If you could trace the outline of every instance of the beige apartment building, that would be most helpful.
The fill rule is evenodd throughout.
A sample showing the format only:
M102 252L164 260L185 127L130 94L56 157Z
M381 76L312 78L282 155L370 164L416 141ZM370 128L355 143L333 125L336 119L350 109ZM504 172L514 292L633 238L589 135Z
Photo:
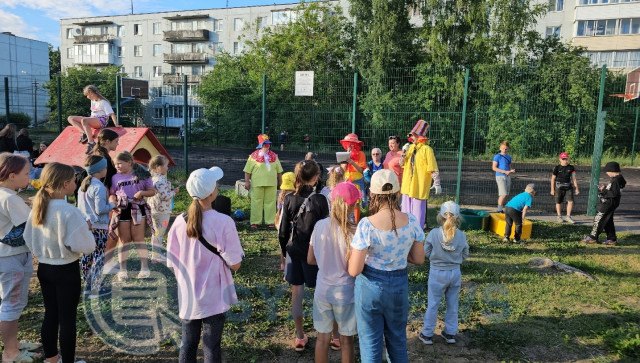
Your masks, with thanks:
M549 3L550 11L538 23L538 31L547 36L556 35L576 46L584 47L593 64L600 66L605 65L609 68L625 72L640 66L640 0L541 0L542 3Z

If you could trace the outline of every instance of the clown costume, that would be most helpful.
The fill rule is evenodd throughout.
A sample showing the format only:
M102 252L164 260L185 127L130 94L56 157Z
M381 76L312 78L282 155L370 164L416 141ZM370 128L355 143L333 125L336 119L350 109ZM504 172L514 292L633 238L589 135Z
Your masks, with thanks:
M271 142L267 134L260 134L258 138L259 143L255 151L250 155L244 168L245 178L245 188L250 191L251 206L250 225L254 229L263 222L263 216L265 223L269 223L269 227L275 227L274 223L276 211L276 205L277 187L281 182L281 177L283 170L277 155L270 150Z

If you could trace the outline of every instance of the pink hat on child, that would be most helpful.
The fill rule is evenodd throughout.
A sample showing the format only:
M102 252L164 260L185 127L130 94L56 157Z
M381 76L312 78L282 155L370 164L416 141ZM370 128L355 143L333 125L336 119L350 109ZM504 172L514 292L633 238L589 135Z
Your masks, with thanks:
M348 182L342 182L335 186L332 192L332 200L339 196L343 198L348 205L354 204L358 200L362 198L362 194L360 190L352 183Z

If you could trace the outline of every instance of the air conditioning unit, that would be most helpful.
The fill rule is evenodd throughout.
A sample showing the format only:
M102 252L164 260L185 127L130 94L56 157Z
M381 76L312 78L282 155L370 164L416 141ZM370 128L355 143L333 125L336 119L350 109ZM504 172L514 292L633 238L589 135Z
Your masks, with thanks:
M77 35L82 35L82 28L78 28L80 27L74 29L74 33L77 37Z

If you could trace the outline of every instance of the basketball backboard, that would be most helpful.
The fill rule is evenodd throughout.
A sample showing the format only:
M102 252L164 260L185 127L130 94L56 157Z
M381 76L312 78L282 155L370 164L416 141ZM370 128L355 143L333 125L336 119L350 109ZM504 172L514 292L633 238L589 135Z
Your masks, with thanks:
M122 78L121 83L121 97L124 98L149 99L149 90L148 81L128 78Z
M640 97L640 66L627 74L627 80L625 88L625 94L624 101L626 102Z

